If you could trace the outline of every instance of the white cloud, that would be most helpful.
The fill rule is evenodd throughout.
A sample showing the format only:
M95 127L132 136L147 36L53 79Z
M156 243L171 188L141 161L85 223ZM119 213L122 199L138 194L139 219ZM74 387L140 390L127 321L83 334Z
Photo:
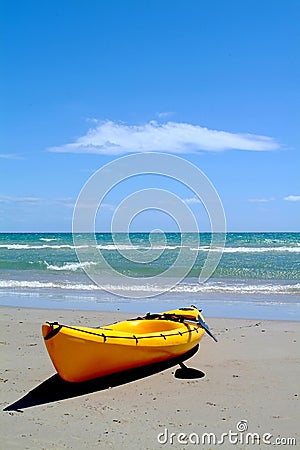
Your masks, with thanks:
M115 207L116 208L113 204L107 203L100 203L100 205L97 201L97 203L87 203L81 204L83 203L76 204L76 208L81 209L95 211L99 208L103 210L111 211L115 211Z
M250 202L259 203L265 203L270 202L275 200L275 198L271 197L273 198L255 198L247 200Z
M91 123L98 124L99 122L99 120L93 117L87 117L86 120L86 122Z
M0 203L7 204L27 204L25 205L31 204L48 206L53 205L61 205L67 207L73 208L75 203L73 199L69 197L63 198L43 198L31 196L19 196L1 195L0 193Z
M35 203L41 201L41 199L37 197L29 196L16 196L0 195L0 203Z
M71 143L47 149L52 152L83 153L106 154L116 155L135 152L164 151L177 154L192 153L200 151L221 151L229 149L260 151L266 151L279 149L280 145L276 140L270 137L251 134L240 134L214 130L186 123L169 122L162 124L152 121L143 125L127 125L110 121L105 121L92 128L83 136Z
M265 203L277 200L273 197L269 198L254 198L248 199L249 202L260 203ZM286 201L295 202L300 201L300 195L290 195L285 197L282 199Z
M157 112L156 115L158 118L164 118L169 117L175 114L175 113L171 111L167 111L165 112Z
M100 208L110 211L115 211L115 206L111 204L107 203L101 203L100 206Z
M199 199L195 197L191 197L193 198L188 198L184 199L184 202L187 204L197 204L201 203L200 199Z
M15 154L0 153L0 159L7 159L18 160L25 159L19 155Z
M284 197L285 202L286 201L292 201L290 202L300 201L300 195L290 195L286 197Z

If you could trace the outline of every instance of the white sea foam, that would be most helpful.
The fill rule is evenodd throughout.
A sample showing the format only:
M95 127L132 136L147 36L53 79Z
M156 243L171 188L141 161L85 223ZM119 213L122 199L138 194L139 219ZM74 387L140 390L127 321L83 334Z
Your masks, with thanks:
M54 238L40 238L40 241L51 242L51 241L55 241L58 239Z
M250 285L236 283L236 284L217 283L215 284L206 284L184 285L179 285L174 288L174 292L183 293L215 293L238 294L287 294L296 293L300 294L300 283L294 284L248 284Z
M5 248L9 250L27 250L34 249L32 250L47 249L71 249L73 250L77 248L90 248L88 247L90 246L86 245L75 246L67 244L57 245L49 245L45 244L41 245L18 244L0 244L0 248Z
M108 244L104 245L96 245L96 248L100 250L107 250L111 251L126 250L140 249L142 247L122 244Z
M177 245L155 245L151 246L141 245L115 244L104 244L92 245L84 244L75 246L70 244L37 244L33 245L29 244L20 244L16 243L12 244L0 244L0 248L11 250L32 250L51 249L55 250L66 249L74 250L79 249L97 248L98 250L115 251L128 251L139 250L148 251L157 250L161 251L166 250L177 250L183 248L189 249L195 252L206 252L210 251L213 252L236 253L254 253L277 252L300 253L300 243L295 243L294 246L258 247L224 247L226 248L218 247L210 247L209 245L205 245L197 247L192 247ZM39 240L49 241L56 240L51 238L42 238Z
M79 263L81 262L66 263L61 266L48 264L45 260L44 262L49 270L62 271L74 271L78 270L83 269L86 267L89 267L93 265L97 265L97 263L95 262L87 262Z
M215 247L217 248L211 248L208 246L200 246L202 247L195 248L191 248L191 251L202 251L206 252L210 251L214 252L233 253L253 253L276 252L283 252L300 253L300 247L290 247L286 246L278 247L229 247L221 248Z
M92 284L89 285L85 284L60 283L46 282L35 281L31 281L23 280L25 281L13 280L0 280L0 288L16 288L39 289L57 289L80 290L97 290L102 289L97 286Z
M196 283L184 284L180 284L172 288L169 292L180 294L198 294L202 293L241 294L269 295L270 294L296 294L300 295L300 283L292 284L274 284L270 283L262 284L249 284L216 282L201 284ZM107 291L131 292L161 292L162 286L157 284L157 286L148 284L141 285L135 284L126 285L120 284L115 285L106 283L100 286L93 284L62 282L47 282L23 280L0 280L0 289L8 288L41 289L59 289L77 291Z
M114 244L107 244L105 245L97 245L96 248L102 250L121 251L144 250L144 251L151 250L175 250L183 247L179 245L170 246L172 245L155 245L151 246L139 245Z
M0 288L50 288L61 287L61 285L54 283L48 282L32 281L22 280L24 281L14 280L0 280Z

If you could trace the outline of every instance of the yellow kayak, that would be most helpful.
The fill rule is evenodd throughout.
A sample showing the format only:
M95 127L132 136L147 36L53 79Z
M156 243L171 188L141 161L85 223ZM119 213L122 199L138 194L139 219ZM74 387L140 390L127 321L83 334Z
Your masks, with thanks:
M77 327L62 325L56 322L52 323L47 322L42 325L42 332L49 355L60 377L66 381L75 382L80 382L122 371L175 358L185 354L196 347L206 330L216 340L207 326L201 313L196 307L192 307L173 310L158 314L147 314L146 316L128 320L97 328Z

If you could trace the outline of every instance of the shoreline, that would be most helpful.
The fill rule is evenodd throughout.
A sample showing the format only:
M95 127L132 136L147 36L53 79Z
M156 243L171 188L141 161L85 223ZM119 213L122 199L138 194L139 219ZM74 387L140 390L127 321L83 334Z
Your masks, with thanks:
M177 440L179 433L192 434L214 433L217 438L230 430L236 432L238 422L247 421L248 431L257 434L270 433L273 440L278 437L293 438L299 443L298 418L300 414L299 369L299 351L300 327L298 322L242 319L209 318L208 323L220 341L216 343L206 335L202 340L199 351L185 363L188 367L196 369L197 378L175 378L177 366L123 384L119 383L110 388L99 385L88 391L67 395L65 388L61 390L62 398L55 398L49 386L54 383L53 393L59 391L54 369L46 351L41 335L41 323L47 320L57 320L69 324L97 326L132 317L132 313L120 312L11 307L1 306L1 340L3 359L1 374L2 391L2 420L1 425L3 446L8 449L28 448L32 449L131 448L136 449L183 448ZM20 400L26 406L17 410L3 411L7 407ZM171 433L176 433L172 445L169 441ZM236 444L233 448L244 449L245 445ZM28 400L37 397L35 406ZM207 443L200 448L211 448ZM253 448L262 448L260 444ZM232 445L227 441L227 448ZM163 442L167 435L167 443Z
M217 296L201 294L198 295L166 294L162 297L158 297L139 299L132 299L114 296L110 297L79 295L73 293L61 295L55 292L51 293L30 293L16 291L18 292L4 293L0 291L0 307L23 308L56 310L61 310L70 311L75 310L104 312L108 311L123 312L129 314L134 314L138 311L139 314L146 314L147 312L156 313L180 307L186 307L194 304L203 310L203 316L228 319L233 318L239 319L283 321L300 322L300 304L298 300L295 303L287 298L283 298L281 302L274 301L271 295L254 298L250 296L232 295Z
M108 318L109 319L113 314L118 316L116 320L125 320L129 318L133 318L135 316L145 315L148 311L143 311L137 308L135 312L131 310L122 310L118 308L114 310L110 309L80 309L68 307L64 308L60 307L60 308L43 307L10 305L0 304L0 311L5 309L18 310L28 310L42 314L46 311L48 311L52 317L54 313L61 316L65 311L67 317L69 312L73 314L78 313L92 315L98 314ZM268 322L272 323L279 322L277 323L298 324L300 327L300 320L292 319L268 319L257 317L247 317L239 316L223 317L205 314L202 309L205 319L210 320L224 321L228 320L231 321ZM167 304L165 310L169 309ZM181 305L178 307L185 306L186 305Z

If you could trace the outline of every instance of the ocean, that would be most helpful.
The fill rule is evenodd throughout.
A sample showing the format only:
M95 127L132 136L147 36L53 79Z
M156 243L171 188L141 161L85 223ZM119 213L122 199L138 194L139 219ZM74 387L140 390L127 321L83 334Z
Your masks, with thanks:
M46 308L105 310L117 310L129 312L156 312L193 304L202 309L205 316L251 318L277 320L300 320L300 233L227 233L225 250L210 247L212 240L212 234L146 233L117 234L99 233L95 235L77 234L74 241L71 233L1 233L0 238L0 305ZM199 281L199 275L210 251L218 253L220 260L215 270L205 282ZM173 272L167 271L171 267L175 268Z

